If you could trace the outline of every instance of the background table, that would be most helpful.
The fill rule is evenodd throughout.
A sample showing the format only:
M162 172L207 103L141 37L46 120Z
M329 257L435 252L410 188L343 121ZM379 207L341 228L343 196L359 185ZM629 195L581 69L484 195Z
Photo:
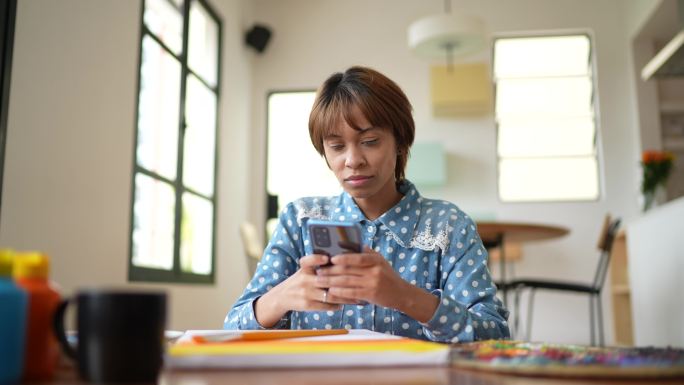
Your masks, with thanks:
M484 244L487 249L495 248L499 248L499 257L500 279L497 283L502 291L504 304L507 304L507 300L506 259L504 253L504 242L518 242L518 243L551 239L563 236L570 232L567 228L555 225L519 222L489 221L481 221L477 223L478 232Z

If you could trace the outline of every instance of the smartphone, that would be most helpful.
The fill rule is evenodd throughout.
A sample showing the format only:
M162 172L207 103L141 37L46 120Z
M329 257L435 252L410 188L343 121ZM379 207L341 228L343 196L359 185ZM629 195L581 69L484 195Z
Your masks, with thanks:
M310 241L313 246L313 252L316 254L326 255L330 257L340 254L347 253L360 253L362 248L361 228L357 223L317 220L312 220L307 221L307 225ZM330 260L328 262L325 266L331 265Z

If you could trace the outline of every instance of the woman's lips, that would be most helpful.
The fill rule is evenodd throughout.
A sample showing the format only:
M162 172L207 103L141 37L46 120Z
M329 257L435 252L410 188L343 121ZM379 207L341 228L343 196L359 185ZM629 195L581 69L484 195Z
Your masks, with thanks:
M346 178L346 182L352 186L354 187L358 187L363 185L369 181L372 177L370 176L353 176Z

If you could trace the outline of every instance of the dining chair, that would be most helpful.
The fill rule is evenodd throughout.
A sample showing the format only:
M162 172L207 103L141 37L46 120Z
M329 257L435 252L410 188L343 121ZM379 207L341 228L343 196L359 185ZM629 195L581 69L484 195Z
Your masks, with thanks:
M531 340L532 312L535 292L539 289L586 294L589 296L591 345L596 345L596 327L598 327L599 345L604 346L604 337L601 293L607 272L613 241L620 223L620 219L611 220L611 216L606 214L597 246L600 252L598 262L593 281L589 283L582 283L560 280L549 280L524 278L512 280L506 284L508 289L515 291L514 305L515 309L514 329L517 333L519 324L520 296L523 290L529 289L526 335L527 340ZM597 319L595 321L595 310Z
M255 225L249 222L243 222L240 226L240 232L241 238L247 259L249 269L248 273L250 277L254 272L261 258L263 250L263 247L258 235L258 232Z

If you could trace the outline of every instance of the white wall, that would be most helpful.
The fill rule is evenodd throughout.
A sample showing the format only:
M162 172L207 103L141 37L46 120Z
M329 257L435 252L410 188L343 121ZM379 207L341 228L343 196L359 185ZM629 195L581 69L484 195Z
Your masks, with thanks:
M628 37L634 37L639 32L646 22L649 17L653 14L658 6L665 1L674 1L672 0L630 0L624 3L626 3L624 7L624 23Z
M98 0L23 0L18 3L3 191L0 245L20 249L34 249L46 252L52 257L52 277L61 287L64 295L70 295L76 288L94 286L127 286L127 269L133 148L135 122L136 86L140 32L140 1ZM243 20L249 17L249 3L241 0L211 0L224 22L223 71L219 142L222 150L219 163L216 284L211 286L175 285L136 285L167 289L171 297L170 328L220 328L225 313L246 282L246 264L239 241L237 228L247 212L242 203L247 197L248 174L246 168L250 83L250 55L242 45Z
M431 116L429 101L429 63L413 56L407 48L406 31L409 24L420 17L443 12L442 1L393 0L254 0L254 19L272 26L275 36L266 52L255 59L253 72L251 182L252 191L264 191L265 100L267 92L273 90L315 88L330 74L356 64L371 66L386 74L400 85L413 103L417 130L417 140L441 140L448 152L448 186L430 191L422 191L425 195L452 200L473 215L494 215L501 220L519 220L559 224L571 229L570 235L560 240L526 244L524 248L524 260L516 266L517 277L530 275L588 281L593 277L597 255L595 246L602 217L606 211L628 218L637 215L638 136L633 104L632 75L629 38L624 31L637 22L640 9L629 8L620 0L579 0L453 1L453 9L481 16L492 33L565 30L588 31L593 34L598 67L599 104L600 108L602 197L600 201L581 203L503 204L497 199L497 184L494 122L492 117L464 120L436 119ZM563 342L588 343L588 301L585 296L537 294L534 339ZM259 193L250 200L250 215L257 223L263 216L263 195ZM612 340L610 305L606 291L604 306L608 341ZM484 52L468 60L490 62L489 52Z
M630 223L627 228L627 238L629 254L629 270L635 345L644 346L665 346L684 347L684 307L682 303L681 293L684 293L684 283L681 278L684 274L684 238L682 238L682 218L684 218L684 196L651 210L644 216ZM659 242L652 242L655 238Z
M654 42L657 38L663 38L663 29L668 30L670 23L663 22L663 19L676 18L676 0L640 0L628 2L625 8L625 17L628 36L630 37L632 46L632 55L630 62L634 70L635 104L633 110L638 118L640 147L641 150L662 148L661 121L659 112L658 81L654 79L647 81L641 79L641 70L657 52Z

